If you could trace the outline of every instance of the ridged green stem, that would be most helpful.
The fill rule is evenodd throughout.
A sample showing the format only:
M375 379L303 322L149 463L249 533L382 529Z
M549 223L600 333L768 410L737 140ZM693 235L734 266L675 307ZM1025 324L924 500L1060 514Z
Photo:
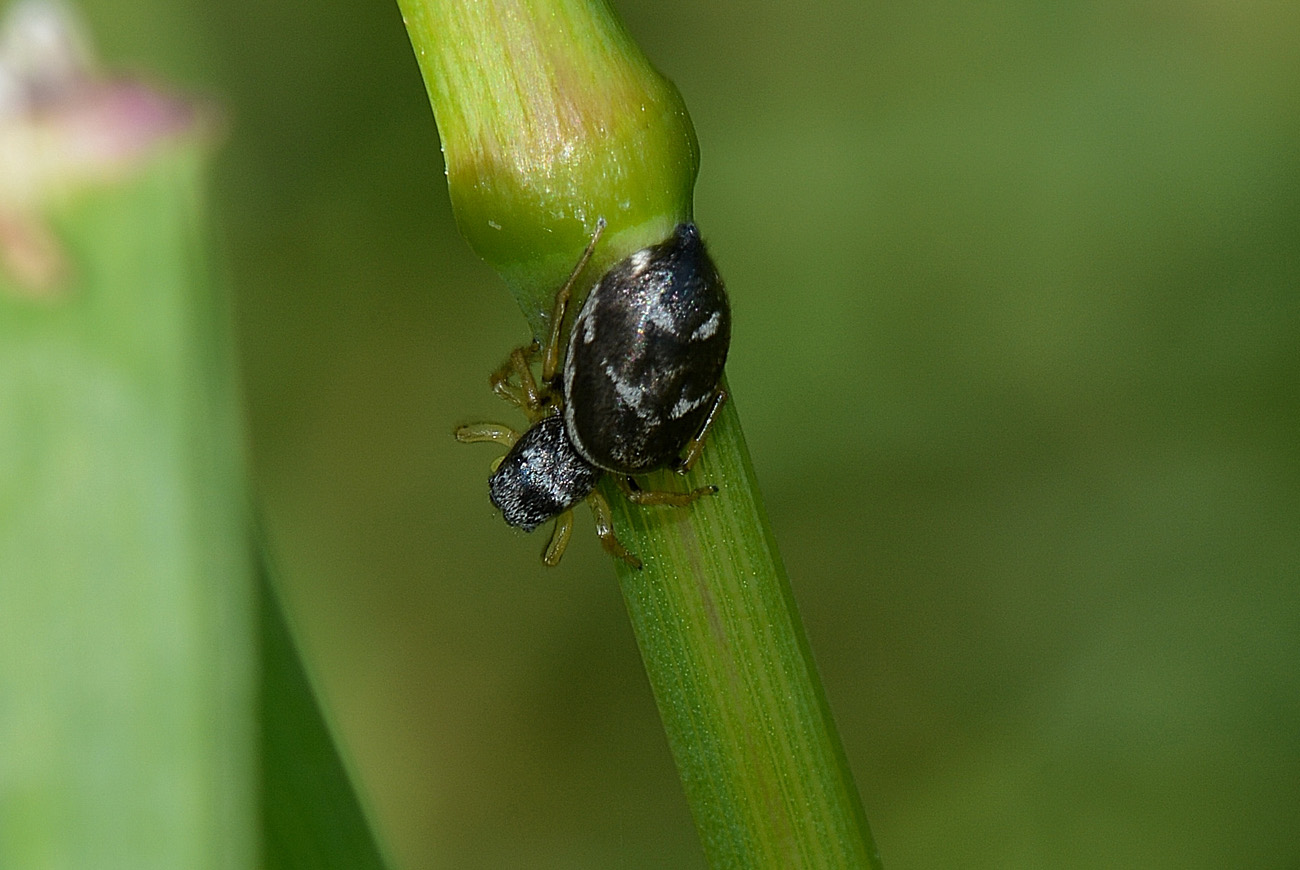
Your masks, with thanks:
M608 222L602 245L596 250L590 272L597 274L629 252L666 238L677 223L691 217L691 197L698 164L696 137L680 95L648 62L606 5L579 0L496 0L492 2L399 0L437 118L457 225L476 251L504 277L536 335L543 335L556 287L566 278L602 216Z

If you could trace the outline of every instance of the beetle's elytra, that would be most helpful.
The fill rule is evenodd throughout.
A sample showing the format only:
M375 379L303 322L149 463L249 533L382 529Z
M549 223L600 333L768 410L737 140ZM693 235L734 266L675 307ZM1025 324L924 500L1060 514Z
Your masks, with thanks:
M593 288L573 324L564 367L565 423L573 445L589 462L610 471L633 475L678 463L683 448L700 430L715 401L730 342L730 307L720 278L695 225L680 224L670 239L638 252L615 265Z
M492 390L527 413L531 426L523 435L496 423L460 427L455 434L463 442L494 441L510 448L489 479L489 495L509 524L530 531L553 517L557 525L543 556L548 566L558 563L572 530L572 506L585 499L591 507L605 550L638 568L642 563L619 543L611 528L608 504L594 488L602 473L612 473L624 494L639 505L685 505L717 489L709 486L683 493L642 491L629 476L669 466L686 472L700 455L708 429L726 397L719 386L730 342L730 310L722 281L693 223L681 223L667 240L638 251L616 264L595 284L573 324L564 359L560 360L564 318L573 286L590 257L605 225L601 218L585 252L556 296L549 341L517 348L491 378ZM540 355L541 377L535 379L532 368Z

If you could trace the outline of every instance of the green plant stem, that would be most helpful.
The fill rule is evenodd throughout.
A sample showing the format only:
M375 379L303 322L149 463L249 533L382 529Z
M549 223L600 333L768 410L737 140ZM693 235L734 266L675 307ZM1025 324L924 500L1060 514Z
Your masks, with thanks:
M713 481L720 491L685 510L642 510L607 488L619 532L644 561L646 569L637 572L616 561L616 569L671 748L710 864L716 868L879 867L879 860L852 776L834 727L780 557L770 531L735 408L732 404L721 416L691 482ZM682 485L663 473L646 481L646 488Z
M677 223L691 217L691 196L698 165L697 139L679 92L652 67L605 4L588 0L503 0L497 3L466 0L398 0L438 121L452 202L459 227L474 249L502 275L537 336L545 335L556 287L566 278L602 216L608 225L588 271L596 276L630 252L665 239Z
M858 794L828 710L781 561L768 527L733 399L724 409L698 467L684 480L662 472L641 481L648 490L717 484L720 492L683 509L633 507L607 482L603 485L620 539L645 562L640 572L614 560L631 620L706 855L714 868L876 867L878 860ZM652 69L605 4L596 0L522 0L489 4L466 0L399 0L438 121L458 223L473 246L506 277L536 335L543 335L552 296L586 243L596 216L610 222L589 274L665 236L676 222L688 217L697 159L694 135L677 91Z

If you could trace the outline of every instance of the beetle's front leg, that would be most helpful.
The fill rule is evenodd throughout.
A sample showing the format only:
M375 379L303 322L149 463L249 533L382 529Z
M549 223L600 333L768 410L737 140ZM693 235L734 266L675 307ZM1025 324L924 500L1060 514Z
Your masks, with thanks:
M595 250L596 245L606 225L604 216L598 218L592 237L569 277L557 292L550 324L550 333L542 362L542 380L548 384L553 381L560 369L562 351L561 346L563 323L573 286Z

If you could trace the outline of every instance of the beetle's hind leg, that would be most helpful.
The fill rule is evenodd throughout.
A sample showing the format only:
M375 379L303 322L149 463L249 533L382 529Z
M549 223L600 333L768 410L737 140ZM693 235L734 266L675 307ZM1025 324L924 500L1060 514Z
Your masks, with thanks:
M592 512L597 534L605 551L611 555L621 559L634 569L640 570L642 566L641 561L621 544L613 532L611 516L609 504L599 492L593 490L586 498Z
M642 490L630 476L615 474L614 479L626 498L636 504L647 505L685 506L704 496L716 493L718 489L714 484L684 492Z

